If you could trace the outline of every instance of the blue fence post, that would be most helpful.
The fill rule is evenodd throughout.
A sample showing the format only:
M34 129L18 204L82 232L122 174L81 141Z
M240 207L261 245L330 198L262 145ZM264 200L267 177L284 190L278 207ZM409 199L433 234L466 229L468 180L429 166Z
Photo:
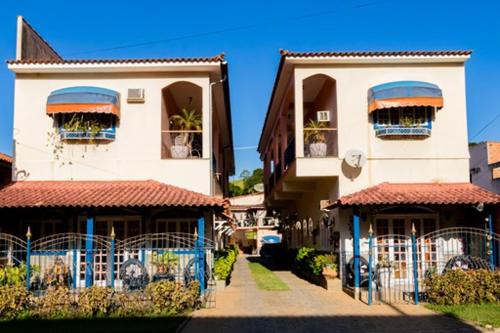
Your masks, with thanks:
M411 229L412 237L412 256L413 268L414 290L414 299L415 305L418 305L419 301L419 293L418 272L417 252L416 231L415 226L412 222L412 231Z
M198 236L196 242L197 246L198 260L198 272L200 287L200 293L204 295L205 289L205 254L204 250L205 246L204 244L205 226L205 219L202 217L198 219L197 227L198 231Z
M27 245L26 250L27 248L26 261L26 288L29 292L30 288L31 274L31 238L32 234L31 233L29 225L27 231L26 235L27 241Z
M353 216L353 248L354 280L354 291L355 299L359 299L360 287L360 220L359 211L356 209Z
M76 289L77 287L77 281L78 277L77 270L77 257L77 243L76 236L74 241L73 248L73 260L72 264L73 268L73 289Z
M113 290L115 286L115 239L116 235L115 233L114 226L112 226L111 233L111 240L110 259L110 285Z
M85 287L88 288L92 286L93 280L93 254L94 232L94 215L88 215L86 223L86 239L85 252Z
M368 244L369 248L369 256L368 279L368 305L372 305L372 285L373 281L372 276L373 271L372 267L373 263L373 231L371 223L370 222L369 233L369 240Z
M495 268L495 256L494 252L495 248L494 249L493 232L493 217L491 213L490 213L487 218L488 226L488 234L487 238L488 242L488 249L487 254L489 258L489 261L490 267L493 271Z

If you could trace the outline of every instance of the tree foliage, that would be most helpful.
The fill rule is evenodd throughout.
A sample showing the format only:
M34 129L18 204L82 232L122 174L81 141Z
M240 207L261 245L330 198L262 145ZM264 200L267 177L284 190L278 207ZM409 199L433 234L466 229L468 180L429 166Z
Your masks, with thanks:
M242 171L241 175L241 179L231 181L229 185L229 189L230 197L249 194L257 192L254 187L258 184L263 182L263 168L258 168L250 172L247 170Z

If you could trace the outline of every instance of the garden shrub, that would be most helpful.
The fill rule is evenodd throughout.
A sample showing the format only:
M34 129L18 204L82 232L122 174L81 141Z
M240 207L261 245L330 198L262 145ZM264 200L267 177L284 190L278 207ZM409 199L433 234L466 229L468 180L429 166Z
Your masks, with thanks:
M227 280L231 274L239 252L237 245L233 245L222 251L217 252L215 261L214 266L214 275L217 280Z
M331 265L336 268L336 256L332 254L327 254L316 252L314 248L306 247L301 247L298 251L295 258L295 264L300 270L311 273L315 275L321 275L324 267Z
M152 312L156 314L166 314L179 313L187 310L196 308L199 304L199 282L193 282L186 288L177 282L165 280L148 284L146 288L146 293L150 298L152 306Z
M470 270L466 271L458 269L448 271L441 275L432 274L426 279L425 284L427 289L429 302L434 304L443 305L476 304L485 303L496 303L500 302L500 271L476 270Z
M78 301L78 309L81 314L89 317L105 315L109 314L113 308L113 296L114 290L108 287L92 286L92 287L85 289L80 293Z
M38 297L33 297L34 301L30 311L30 315L41 318L69 318L74 316L77 305L74 298L69 289L62 287L64 288L52 288L48 289L45 295Z
M148 296L140 292L136 292L132 293L128 292L122 293L115 292L113 296L112 313L114 316L121 317L135 317L143 315L152 312L152 306Z
M25 284L26 276L26 266L23 262L18 266L14 266L8 265L4 267L0 267L0 286L11 285L19 286Z
M12 319L23 314L28 309L30 305L31 299L29 292L27 292L25 287L20 285L13 285L9 286L8 285L4 286L0 286L0 318Z

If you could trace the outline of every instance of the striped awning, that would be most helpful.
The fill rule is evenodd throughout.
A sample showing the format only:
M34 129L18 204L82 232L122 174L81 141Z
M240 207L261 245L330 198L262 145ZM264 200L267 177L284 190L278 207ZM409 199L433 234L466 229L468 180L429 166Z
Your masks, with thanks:
M442 91L437 85L425 82L417 81L396 81L375 86L369 89L368 94L368 111L371 112L378 109L382 109L398 107L417 106L432 106L438 108L443 107L443 102Z
M99 87L81 86L79 87L70 87L57 90L52 92L48 97L47 104L46 113L50 115L64 113L97 113L112 114L119 117L120 113L120 102L119 93L115 91Z

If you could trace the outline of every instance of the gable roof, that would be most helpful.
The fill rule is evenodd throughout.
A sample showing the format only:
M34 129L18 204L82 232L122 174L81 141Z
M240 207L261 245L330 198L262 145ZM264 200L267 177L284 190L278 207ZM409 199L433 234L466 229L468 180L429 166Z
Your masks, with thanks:
M141 207L195 207L212 208L220 212L227 207L227 202L220 198L210 196L151 180L143 181L22 181L14 182L0 189L0 208L53 208L57 207L106 208Z
M488 191L478 186L468 183L390 183L386 182L348 195L343 196L328 205L327 208L345 207L375 205L475 205L480 203L496 205L500 205L500 195Z

